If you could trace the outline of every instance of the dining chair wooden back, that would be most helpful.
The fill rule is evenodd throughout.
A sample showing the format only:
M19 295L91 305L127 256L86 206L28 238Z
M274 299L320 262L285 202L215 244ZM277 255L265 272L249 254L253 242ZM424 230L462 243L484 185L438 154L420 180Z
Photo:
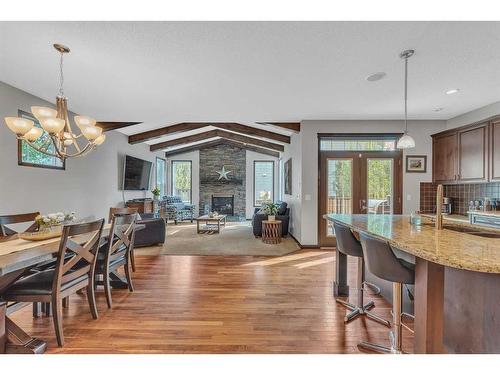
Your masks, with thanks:
M133 292L133 287L130 270L131 266L132 252L134 245L134 241L137 217L137 213L129 214L113 214L108 240L104 250L104 256L99 256L98 274L102 274L108 307L112 308L112 302L110 282L110 273L123 265L129 290Z
M100 241L104 224L104 218L93 222L68 225L63 227L62 234L58 251L55 267L38 272L17 281L6 291L3 297L6 301L23 302L39 302L51 304L57 341L59 346L64 346L64 339L62 321L62 304L64 299L82 289L86 288L88 302L93 319L98 319L98 314L95 301L94 284L95 269Z
M4 215L0 215L0 237L12 235L18 233L12 229L7 227L6 225L13 224L17 224L33 222L25 231L34 231L37 229L37 225L34 222L37 216L41 214L38 212L33 212L31 213L20 214Z
M108 223L111 223L112 219L114 215L123 215L136 213L138 212L137 208L121 207L111 207L109 210Z

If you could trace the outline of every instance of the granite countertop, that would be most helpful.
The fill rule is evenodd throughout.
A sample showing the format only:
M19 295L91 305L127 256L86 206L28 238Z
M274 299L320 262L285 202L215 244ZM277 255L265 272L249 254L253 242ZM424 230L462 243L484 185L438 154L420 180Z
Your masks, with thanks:
M484 216L489 216L500 217L500 211L486 211L474 210L470 210L472 211L468 211L467 214L472 214Z
M415 256L444 266L472 271L490 273L500 273L500 238L488 238L460 232L461 228L470 228L470 225L454 224L447 224L448 229L436 230L432 222L424 222L419 227L410 224L408 215L368 215L364 214L346 215L329 214L324 217L330 221L337 221L344 224L357 231L364 231L387 241L393 246ZM486 232L483 228L474 227L477 231Z

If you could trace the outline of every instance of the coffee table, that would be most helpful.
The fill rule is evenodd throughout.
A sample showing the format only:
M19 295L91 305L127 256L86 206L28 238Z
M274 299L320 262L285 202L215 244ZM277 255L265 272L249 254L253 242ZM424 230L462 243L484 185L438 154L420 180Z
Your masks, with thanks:
M197 226L197 234L203 233L208 231L216 233L220 233L221 227L226 225L226 215L221 215L210 217L208 215L204 215L196 218ZM205 223L205 227L200 227L200 223Z

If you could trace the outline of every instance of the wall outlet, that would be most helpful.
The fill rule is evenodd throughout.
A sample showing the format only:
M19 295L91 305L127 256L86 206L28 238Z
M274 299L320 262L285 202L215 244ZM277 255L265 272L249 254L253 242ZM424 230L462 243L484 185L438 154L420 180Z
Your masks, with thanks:
M304 198L306 202L307 201L311 201L312 197L311 198L311 194L305 194Z

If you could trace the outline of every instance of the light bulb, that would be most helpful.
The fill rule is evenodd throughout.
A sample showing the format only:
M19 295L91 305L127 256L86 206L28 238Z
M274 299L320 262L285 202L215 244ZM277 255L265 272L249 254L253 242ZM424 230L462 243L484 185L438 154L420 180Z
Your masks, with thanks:
M68 132L64 132L63 134L63 138L67 140L68 139L72 139L72 134Z
M24 135L31 130L34 126L34 122L28 119L21 118L15 117L7 117L6 116L5 121L10 130L15 133L19 136L23 136Z
M96 122L96 120L92 118L85 116L76 116L75 115L74 120L78 127L87 126L95 126Z
M71 145L73 144L73 140L71 139L65 139L63 142L66 147Z
M86 126L82 125L81 127L80 125L80 129L85 138L89 140L94 140L98 138L101 134L103 129L95 126Z
M65 120L57 118L43 118L39 120L42 127L42 128L50 134L55 134L59 133L64 129L65 125Z
M105 134L102 134L94 140L94 144L98 146L102 144L103 143L104 143L106 136Z
M414 148L415 146L415 140L407 133L405 133L398 141L396 147L399 149L407 149Z
M41 119L48 118L53 118L57 117L57 111L54 109L46 107L36 106L32 106L31 109L32 114L40 121Z
M43 133L43 130L40 128L34 126L34 127L25 134L24 133L23 139L33 142L37 140Z

